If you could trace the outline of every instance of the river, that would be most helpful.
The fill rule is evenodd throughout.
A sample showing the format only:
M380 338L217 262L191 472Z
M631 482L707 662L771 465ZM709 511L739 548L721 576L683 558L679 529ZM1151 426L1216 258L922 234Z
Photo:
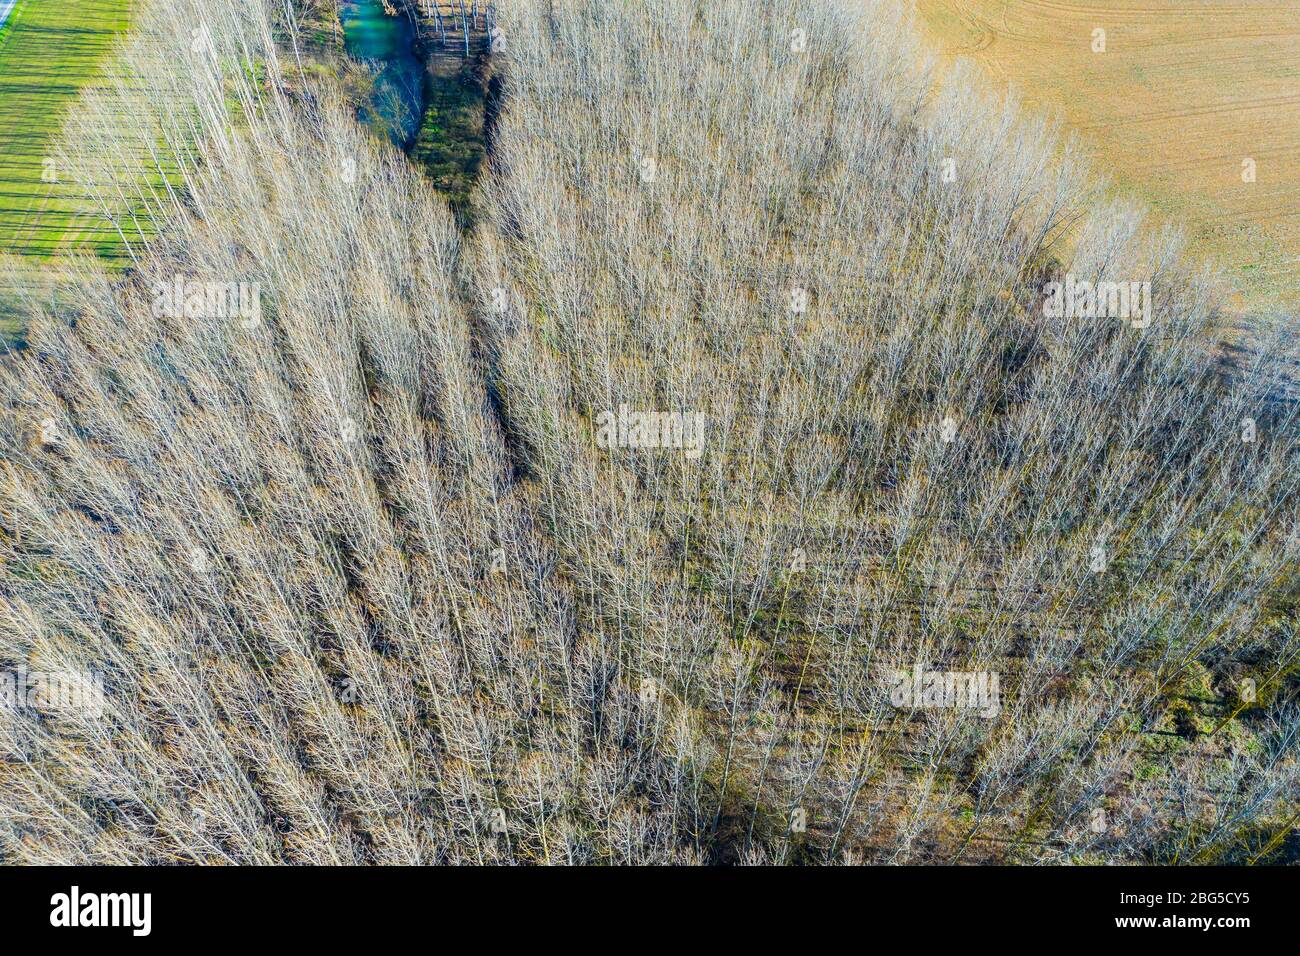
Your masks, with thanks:
M418 134L426 99L424 67L417 52L414 27L405 14L390 16L386 14L381 0L342 0L340 12L344 30L345 49L353 58L373 64L379 69L370 106L383 121L396 144L409 149Z

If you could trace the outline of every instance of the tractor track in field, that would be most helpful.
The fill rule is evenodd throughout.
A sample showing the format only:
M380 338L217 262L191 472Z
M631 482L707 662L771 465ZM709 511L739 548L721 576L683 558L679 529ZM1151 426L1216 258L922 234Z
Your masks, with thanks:
M1289 120L1300 108L1300 3L1247 4L1237 0L1201 0L1194 6L1175 0L971 0L914 0L921 22L946 58L969 57L1001 88L1014 88L1029 109L1058 119L1067 133L1078 133L1083 150L1117 193L1149 206L1152 222L1178 226L1190 237L1189 254L1223 266L1246 309L1267 312L1300 310L1300 289L1284 278L1300 257L1300 126ZM1248 158L1258 165L1257 179L1244 179L1243 164ZM1095 49L1098 28L1105 30L1105 48ZM1218 227L1232 223L1231 235Z

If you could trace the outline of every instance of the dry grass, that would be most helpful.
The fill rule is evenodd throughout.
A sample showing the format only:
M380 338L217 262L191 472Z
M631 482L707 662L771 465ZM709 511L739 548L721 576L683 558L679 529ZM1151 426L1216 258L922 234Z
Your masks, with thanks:
M1211 0L1189 4L1180 0L915 0L922 22L948 55L973 58L999 84L1011 83L1034 108L1049 110L1079 132L1099 170L1187 229L1195 251L1221 263L1242 295L1236 306L1261 310L1300 309L1300 126L1294 120L1300 101L1300 7L1275 0ZM1242 181L1242 159L1255 159L1258 177L1253 184ZM1092 53L1092 31L1106 30L1106 53Z

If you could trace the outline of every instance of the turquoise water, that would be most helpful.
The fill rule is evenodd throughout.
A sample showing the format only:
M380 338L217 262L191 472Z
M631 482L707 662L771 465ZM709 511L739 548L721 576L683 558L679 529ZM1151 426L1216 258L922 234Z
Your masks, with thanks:
M418 133L425 102L424 69L416 51L414 27L405 15L387 16L380 0L342 0L340 12L344 30L345 49L355 59L372 63L379 68L371 104L372 110L387 126L395 143L405 148L413 143Z
M18 0L0 0L0 27L2 27Z

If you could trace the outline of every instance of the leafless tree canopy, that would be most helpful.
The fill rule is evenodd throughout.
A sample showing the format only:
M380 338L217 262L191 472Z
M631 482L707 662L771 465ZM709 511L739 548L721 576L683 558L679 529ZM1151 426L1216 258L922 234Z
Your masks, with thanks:
M127 50L131 77L83 102L68 155L125 233L143 216L164 223L126 278L110 281L89 265L67 306L33 304L28 346L0 369L0 670L102 674L104 712L0 707L0 860L15 862L1245 862L1276 857L1297 814L1298 431L1285 338L1220 357L1214 287L1132 208L1101 198L1068 144L959 73L939 86L907 23L869 3L753 0L514 0L497 6L501 84L478 226L464 234L409 160L372 141L303 63L292 2L189 0L150 7ZM1065 279L1150 283L1148 319L1049 317L1043 287ZM700 454L601 439L600 422L621 409L699 418ZM258 289L259 315L184 316L158 307L157 290L180 279ZM899 705L897 688L920 673L993 676L993 708ZM107 158L125 145L150 155L157 175L126 181Z

